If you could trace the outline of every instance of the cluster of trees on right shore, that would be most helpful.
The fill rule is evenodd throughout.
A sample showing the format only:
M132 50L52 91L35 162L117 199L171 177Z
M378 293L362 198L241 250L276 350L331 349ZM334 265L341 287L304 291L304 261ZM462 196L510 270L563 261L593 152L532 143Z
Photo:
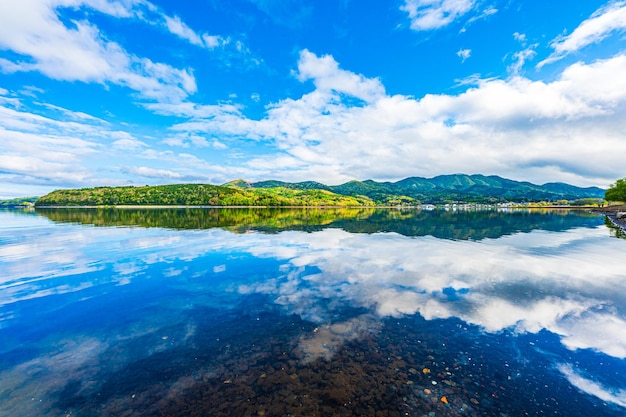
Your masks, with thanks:
M626 203L626 177L618 180L613 184L609 187L605 193L605 199L610 202L618 201Z

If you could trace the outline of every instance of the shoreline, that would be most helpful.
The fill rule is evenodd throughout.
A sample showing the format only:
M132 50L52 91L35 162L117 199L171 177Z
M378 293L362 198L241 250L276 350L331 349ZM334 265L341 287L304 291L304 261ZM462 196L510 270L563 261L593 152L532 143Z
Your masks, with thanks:
M614 215L609 214L605 214L606 218L617 228L621 230L622 232L626 233L626 219L622 218L623 219L616 219L618 218Z
M617 217L617 213L626 213L626 205L615 205L591 210L593 212L599 214L603 214L613 225L621 230L626 234L626 216L619 219Z

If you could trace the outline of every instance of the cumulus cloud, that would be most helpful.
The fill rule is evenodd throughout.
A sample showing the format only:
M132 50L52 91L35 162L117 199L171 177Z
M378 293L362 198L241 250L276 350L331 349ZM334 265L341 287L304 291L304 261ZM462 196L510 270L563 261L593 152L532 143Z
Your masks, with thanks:
M626 28L626 1L611 2L594 12L591 17L584 21L569 35L560 36L551 42L551 47L555 50L548 58L540 62L536 67L540 68L545 65L559 60L571 53L578 51L591 44L598 43L607 37L617 32L623 32Z
M361 99L367 102L372 102L384 95L384 88L378 79L369 79L363 76L339 68L339 65L332 56L326 55L319 57L313 53L305 49L300 54L297 77L301 81L312 80L317 88L319 92L337 92Z
M109 139L116 134L108 128L107 123L95 118L54 107L54 111L60 111L68 120L62 121L19 110L21 106L20 100L16 99L0 105L0 172L5 176L10 176L12 181L18 183L50 184L67 183L79 183L92 177L90 170L83 166L82 161L91 157L98 151L99 145L95 138ZM90 135L93 139L85 139ZM73 120L79 118L78 122Z
M120 85L137 91L142 98L161 102L179 102L196 92L197 87L192 71L186 68L178 68L129 53L119 44L110 40L96 25L85 20L74 19L67 25L60 17L60 9L69 7L74 9L89 8L117 18L133 18L145 23L163 28L173 35L193 45L212 50L225 47L231 43L230 37L195 32L177 16L169 16L150 2L143 0L116 1L110 0L29 0L18 4L0 3L0 48L7 49L19 54L21 58L12 60L0 57L0 69L6 73L30 71L38 71L51 78L61 80ZM249 55L250 51L238 40L231 48L238 54Z
M264 116L248 118L245 107L228 103L208 104L193 103L190 98L197 88L193 72L130 54L120 45L107 39L96 25L80 20L67 23L58 17L58 7L90 8L116 17L137 19L162 27L187 42L204 48L218 47L223 40L195 31L176 16L170 17L147 1L65 0L31 0L14 7L0 5L0 46L18 53L22 57L0 60L3 71L37 70L53 78L125 86L139 93L144 107L154 113L183 119L155 142L114 135L115 129L96 118L50 105L44 105L62 115L63 123L15 109L16 96L0 96L3 136L8 138L14 132L80 139L93 154L107 148L107 155L118 157L122 150L136 150L139 158L158 160L162 169L189 177L194 168L202 178L218 178L223 182L239 177L254 179L316 180L333 184L355 179L395 180L406 177L462 172L494 174L533 182L562 181L582 185L608 185L621 175L626 144L623 140L626 122L622 116L626 106L626 58L623 54L595 62L571 64L551 81L538 81L523 77L523 66L536 55L522 33L512 35L526 48L514 55L507 79L472 77L459 94L431 94L421 97L387 94L382 80L344 68L332 55L318 55L306 49L300 52L293 76L311 90L300 96L280 99L266 106ZM458 18L476 5L472 2L406 0L404 8L418 20L432 14L448 19ZM193 159L159 149L154 143L175 147L232 151L228 160L206 162L200 152ZM4 154L19 157L42 178L60 167L52 167L46 153L13 152ZM96 177L89 159L67 149L78 179L85 185ZM253 141L265 145L262 154L238 154L237 145ZM591 20L613 15L623 8L623 1L600 9ZM156 166L150 163L120 163L114 166ZM12 165L7 175L27 175ZM618 19L613 17L601 27L616 27ZM472 54L464 48L457 53L462 60ZM228 45L245 51L245 45L232 41ZM16 141L8 139L4 149Z
M176 181L185 180L195 181L207 179L197 175L197 168L213 170L212 166L191 155L158 152L153 149L150 143L115 127L111 123L81 112L77 112L47 103L24 103L21 97L0 97L0 165L0 182L6 194L14 187L24 193L25 186L35 191L25 191L41 194L48 192L53 188L104 185L124 185L134 177ZM140 167L135 169L120 170L119 166L133 166L138 163L156 160L167 165L169 169ZM201 137L186 137L196 145L200 145ZM55 118L47 117L44 113L49 113ZM217 143L211 146L218 148L221 144ZM33 109L42 114L33 113ZM12 94L7 91L3 94Z
M626 128L626 121L620 115L626 105L626 79L620 75L626 71L626 56L620 55L588 64L580 63L569 66L552 82L534 81L517 74L523 60L532 58L531 50L519 56L511 77L504 79L473 79L473 84L458 95L429 94L421 98L386 94L382 82L341 68L332 56L318 56L305 49L300 55L296 75L300 81L312 81L315 88L297 99L284 99L268 107L266 116L258 120L246 117L238 108L216 106L204 108L200 106L176 107L180 115L188 113L189 121L172 126L175 131L219 136L223 138L263 141L278 148L279 152L249 161L249 168L262 170L265 177L293 180L315 179L332 183L369 178L392 180L414 175L429 176L433 173L481 172L511 177L540 182L546 178L583 185L606 185L622 172L622 163L618 155L626 153L622 133ZM594 147L589 146L590 137L594 137Z
M476 0L405 0L404 4L400 9L408 13L411 23L411 28L419 31L437 29L448 25L467 13L476 5Z

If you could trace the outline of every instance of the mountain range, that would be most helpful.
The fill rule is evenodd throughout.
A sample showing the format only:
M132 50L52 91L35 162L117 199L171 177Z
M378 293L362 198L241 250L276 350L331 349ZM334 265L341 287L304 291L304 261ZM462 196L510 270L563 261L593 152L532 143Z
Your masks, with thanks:
M310 181L293 183L273 180L257 182L250 182L243 180L232 181L223 185L245 188L273 188L280 187L298 190L307 190L320 189L347 196L361 195L366 196L377 202L383 202L393 200L418 200L423 203L438 203L454 201L475 202L490 202L513 201L521 202L532 201L541 201L574 200L590 198L603 198L605 190L598 187L591 187L583 188L563 183L549 183L538 185L527 182L520 182L496 176L454 174L452 175L442 175L431 178L411 177L395 182L377 182L372 180L358 181L351 181L340 185L330 186L318 182Z
M221 185L199 184L180 184L149 186L128 186L57 190L37 199L36 207L59 206L171 205L194 206L266 206L270 207L293 206L411 206L428 203L441 204L458 202L469 203L530 202L545 201L581 205L601 202L605 191L596 187L582 188L562 183L552 183L537 185L527 182L519 182L494 176L456 174L439 176L432 178L411 177L396 182L352 181L339 185L331 186L311 181L294 183L278 181L249 182L244 180L237 180Z

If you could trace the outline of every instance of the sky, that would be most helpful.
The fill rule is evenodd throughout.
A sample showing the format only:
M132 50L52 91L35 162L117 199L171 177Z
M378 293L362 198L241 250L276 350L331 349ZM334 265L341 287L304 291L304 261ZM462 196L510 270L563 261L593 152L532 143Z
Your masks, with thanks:
M301 181L312 180L334 185L353 180L395 181L412 176L428 177L457 173L495 175L532 183L564 182L579 186L607 186L626 175L626 1L418 0L186 0L0 0L0 198L41 195L56 189L101 186L195 183L221 184L235 179Z

